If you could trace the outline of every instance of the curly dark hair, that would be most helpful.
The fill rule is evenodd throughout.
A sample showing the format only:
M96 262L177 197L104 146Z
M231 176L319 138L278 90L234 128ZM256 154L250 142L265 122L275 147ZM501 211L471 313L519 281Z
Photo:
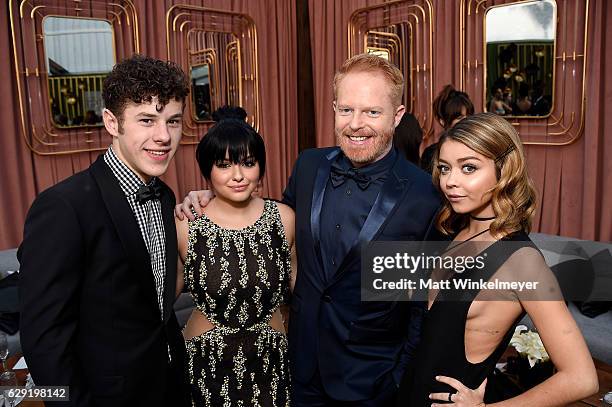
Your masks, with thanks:
M135 103L150 102L155 96L163 107L173 99L184 102L190 90L190 84L183 70L176 63L169 61L164 61L141 55L136 54L115 65L110 74L104 79L102 96L106 107L122 122L122 115L129 100Z

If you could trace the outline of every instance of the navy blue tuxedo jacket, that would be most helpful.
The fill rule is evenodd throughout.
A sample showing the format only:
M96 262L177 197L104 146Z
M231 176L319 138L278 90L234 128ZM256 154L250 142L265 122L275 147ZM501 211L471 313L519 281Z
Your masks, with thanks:
M292 379L307 384L318 368L326 392L335 399L351 401L371 398L385 382L388 386L389 374L398 384L418 342L424 304L392 302L360 302L361 245L372 240L382 241L423 240L439 207L439 196L432 183L430 176L416 167L399 154L357 238L333 277L328 278L323 270L320 248L320 214L331 165L341 151L338 147L306 150L299 155L284 195L284 202L294 208L296 213L296 243L298 258L298 275L292 299L289 326L289 345Z

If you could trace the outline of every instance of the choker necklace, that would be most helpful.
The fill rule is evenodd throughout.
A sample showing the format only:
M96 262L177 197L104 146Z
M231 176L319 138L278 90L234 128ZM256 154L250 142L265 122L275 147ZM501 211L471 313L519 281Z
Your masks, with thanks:
M471 215L470 214L470 218L477 221L487 221L492 220L496 218L496 216L488 217L478 217Z

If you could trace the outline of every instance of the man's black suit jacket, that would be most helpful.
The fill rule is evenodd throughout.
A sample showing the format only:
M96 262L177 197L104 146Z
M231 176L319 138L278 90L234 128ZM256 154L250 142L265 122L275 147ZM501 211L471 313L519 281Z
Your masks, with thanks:
M166 271L163 319L160 313L150 259L136 219L118 182L101 156L90 167L43 192L36 198L27 216L23 241L18 252L20 266L21 342L28 366L36 385L70 385L70 406L163 406L165 394L172 393L177 397L172 405L182 405L188 395L184 377L185 346L173 309L176 283L177 248L176 231L173 216L174 194L163 182L161 201L166 243ZM173 361L168 364L168 344Z
M284 202L296 210L296 243L298 258L298 272L292 299L289 326L289 354L293 379L308 384L317 369L327 393L335 399L353 401L371 398L393 379L398 384L419 340L423 304L388 302L361 302L361 246L368 241L401 241L424 240L439 206L439 196L431 181L431 177L409 162L399 154L357 238L333 277L327 279L322 264L320 245L320 215L332 163L341 152L338 147L306 150L299 155L284 195Z

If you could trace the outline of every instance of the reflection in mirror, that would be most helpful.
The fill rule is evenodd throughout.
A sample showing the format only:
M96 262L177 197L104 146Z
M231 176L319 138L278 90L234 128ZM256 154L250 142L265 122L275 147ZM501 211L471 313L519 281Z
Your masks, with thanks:
M190 108L190 116L197 122L212 121L212 113L219 107L225 105L242 106L241 80L240 41L233 33L191 29L188 33L187 37L189 44L189 67L191 78L192 94Z
M366 49L366 53L369 54L375 55L384 59L389 60L390 58L389 51L386 49L381 49L373 47L369 47Z
M212 113L211 94L210 69L209 64L201 64L203 65L193 66L190 69L190 75L191 79L194 110L196 120L205 121L212 120Z
M485 16L486 68L486 107L488 111L507 116L547 116L553 107L555 58L554 50L556 30L556 4L554 0L538 0L529 2L491 7Z
M58 128L72 127L101 126L103 105L102 94L102 82L115 64L113 29L109 21L84 18L75 18L48 16L43 21L44 44L47 64L49 100L52 123Z

